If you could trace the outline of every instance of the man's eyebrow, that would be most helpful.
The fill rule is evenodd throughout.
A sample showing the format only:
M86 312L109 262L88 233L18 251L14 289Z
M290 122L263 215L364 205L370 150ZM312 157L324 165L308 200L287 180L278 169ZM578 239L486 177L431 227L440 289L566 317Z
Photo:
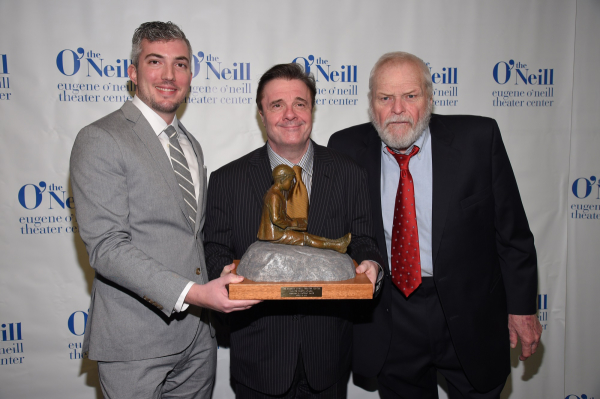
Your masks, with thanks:
M278 100L274 100L269 103L269 106L271 106L282 102L284 100L282 99L276 99Z
M146 59L151 57L160 58L160 59L165 58L161 55L156 53L150 53L146 55L145 58Z
M156 53L150 53L146 55L145 59L152 57L162 59L164 59L164 56L160 54ZM175 60L179 61L184 60L188 62L189 64L189 58L186 56L180 56L175 58Z
M295 100L298 101L305 102L303 103L307 103L309 102L305 99L301 97L296 97Z

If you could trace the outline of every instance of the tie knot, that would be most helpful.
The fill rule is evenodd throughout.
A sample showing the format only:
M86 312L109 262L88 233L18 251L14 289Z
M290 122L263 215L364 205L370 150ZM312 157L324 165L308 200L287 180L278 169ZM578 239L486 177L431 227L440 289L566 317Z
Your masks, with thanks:
M418 153L419 149L419 147L415 145L409 154L401 154L397 153L390 148L391 147L386 147L389 153L395 158L399 165L401 169L406 169L408 168L408 164L411 158Z
M167 135L170 138L168 139L177 138L177 132L175 128L171 125L170 125L164 130Z
M298 182L302 181L302 167L298 165L294 165L293 168L294 171L296 176L296 179Z

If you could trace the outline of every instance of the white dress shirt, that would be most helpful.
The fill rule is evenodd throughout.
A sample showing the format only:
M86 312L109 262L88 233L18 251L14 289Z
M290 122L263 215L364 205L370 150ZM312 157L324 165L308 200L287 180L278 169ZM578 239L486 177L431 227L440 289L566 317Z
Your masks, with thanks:
M418 140L406 150L406 154L410 153L414 145L419 146L419 152L410 159L408 167L413 179L414 187L421 266L421 277L433 277L432 248L432 156L430 131L428 127ZM382 142L381 173L381 199L382 213L388 261L391 265L391 239L393 227L393 219L397 192L400 176L400 168L397 161L387 150L386 144Z

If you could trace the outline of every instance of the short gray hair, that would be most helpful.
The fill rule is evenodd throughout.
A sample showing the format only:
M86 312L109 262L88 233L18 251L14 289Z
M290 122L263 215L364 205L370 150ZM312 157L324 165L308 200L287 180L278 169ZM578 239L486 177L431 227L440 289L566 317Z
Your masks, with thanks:
M142 50L142 41L145 39L150 42L161 41L170 41L179 39L184 41L188 47L189 53L188 57L190 62L192 62L192 49L189 41L181 29L175 24L169 21L169 22L154 21L144 23L139 26L134 33L132 40L132 49L131 54L132 64L138 69L139 56Z
M407 63L411 63L419 67L422 73L422 82L424 83L425 89L428 99L433 98L433 87L431 73L429 68L422 59L412 54L405 52L398 51L396 52L390 52L381 56L372 68L369 79L369 90L368 97L370 102L372 99L373 91L377 74L382 67L389 64L401 65Z

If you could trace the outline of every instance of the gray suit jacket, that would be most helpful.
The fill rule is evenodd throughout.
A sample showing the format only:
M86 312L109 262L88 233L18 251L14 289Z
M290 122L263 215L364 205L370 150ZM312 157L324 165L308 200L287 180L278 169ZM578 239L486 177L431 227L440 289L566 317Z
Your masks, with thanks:
M90 263L96 272L91 295L91 302L84 340L84 352L89 352L89 359L108 361L122 361L155 358L183 351L192 342L200 321L197 311L172 313L177 300L188 282L206 283L207 277L202 239L206 193L206 176L200 144L180 125L192 144L198 159L200 188L197 219L194 229L186 216L185 203L169 160L158 138L138 108L128 101L118 110L82 129L75 140L71 156L70 172L80 234L86 246Z

